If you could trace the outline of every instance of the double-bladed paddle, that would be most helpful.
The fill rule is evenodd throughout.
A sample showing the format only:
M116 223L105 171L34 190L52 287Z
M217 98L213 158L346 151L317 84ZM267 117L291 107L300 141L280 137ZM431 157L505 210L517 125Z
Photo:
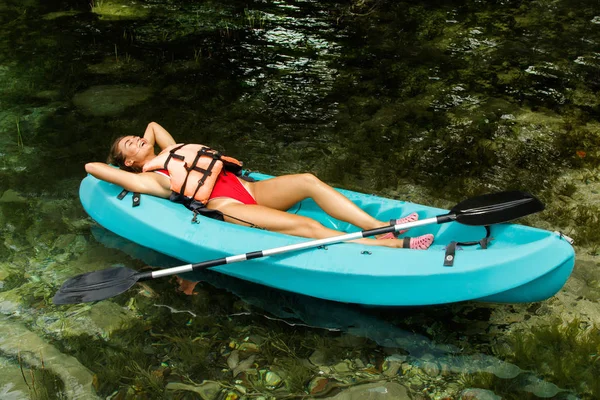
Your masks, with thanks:
M117 295L126 291L138 282L183 273L264 257L378 235L431 224L439 224L455 221L465 225L482 226L506 222L544 210L544 204L535 197L527 193L519 191L510 191L483 195L465 200L453 207L449 213L422 220L352 233L285 246L227 257L150 272L140 272L124 267L113 268L82 274L67 280L53 298L54 304L70 304L103 300Z

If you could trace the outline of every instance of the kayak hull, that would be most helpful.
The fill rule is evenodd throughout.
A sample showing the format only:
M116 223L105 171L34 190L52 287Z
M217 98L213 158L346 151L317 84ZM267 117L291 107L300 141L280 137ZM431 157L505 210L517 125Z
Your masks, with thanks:
M575 255L573 248L560 234L517 224L499 224L491 227L493 240L487 249L474 246L458 248L453 267L443 267L446 246L452 241L473 241L485 237L484 228L451 223L413 228L409 233L412 237L431 232L435 235L435 243L426 251L367 246L353 243L341 243L214 267L216 271L245 280L287 291L334 301L377 306L422 306L467 301L510 303L533 302L549 298L560 290L570 275L574 265ZM132 193L119 200L120 187L88 176L80 184L80 198L84 208L91 218L107 229L136 243L188 263L192 263L305 242L306 239L223 222L199 216L196 223L192 222L193 214L180 204L143 194L139 207L132 207ZM416 211L422 220L444 214L447 210L338 189L343 194L367 212L382 220L400 217ZM346 232L355 232L361 229L328 216L309 198L287 211L310 217L331 228ZM270 179L267 175L252 173L254 179Z

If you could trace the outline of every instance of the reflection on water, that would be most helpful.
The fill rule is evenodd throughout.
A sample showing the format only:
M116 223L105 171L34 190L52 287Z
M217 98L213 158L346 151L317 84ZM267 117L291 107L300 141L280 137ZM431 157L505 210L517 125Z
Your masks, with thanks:
M407 389L414 398L598 398L600 271L598 267L600 194L599 161L600 17L596 0L468 2L328 1L218 2L102 0L76 1L3 0L0 4L0 373L0 397L21 398L100 397L116 399L150 397L230 399L309 394L315 397L388 392L400 398ZM85 161L103 160L112 137L141 132L151 119L160 122L180 140L206 143L244 160L249 168L271 174L311 171L333 185L444 207L473 195L501 189L525 189L540 196L548 210L523 221L550 230L560 230L576 239L578 262L564 290L546 302L522 305L459 304L425 309L366 309L278 292L205 271L196 285L167 279L148 282L115 299L87 305L56 307L49 302L62 281L76 274L125 263L137 268L176 262L111 236L89 220L79 205L77 190ZM181 284L193 297L174 289Z

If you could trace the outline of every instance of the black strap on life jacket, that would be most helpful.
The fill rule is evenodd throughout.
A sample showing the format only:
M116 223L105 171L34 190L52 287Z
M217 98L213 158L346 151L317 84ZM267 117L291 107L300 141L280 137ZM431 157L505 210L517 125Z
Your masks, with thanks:
M136 207L140 205L141 198L141 194L139 192L135 192L133 193L132 202L132 207ZM122 200L129 192L128 190L124 189L119 193L120 194L116 197L120 200Z
M196 171L202 173L202 177L198 180L197 185L192 197L194 197L198 191L204 184L207 178L212 175L212 170L217 161L221 159L221 154L218 152L213 150L209 147L204 146L199 150L190 166L185 168L187 172L186 176L180 190L181 194L185 193L185 191L191 171ZM172 158L183 161L185 161L185 157L175 152L187 144L183 144L170 150L167 158L164 164L164 169L168 169L168 165ZM209 165L206 169L198 167L197 164L199 160L202 156L212 157L211 163Z
M174 192L172 192L169 200L178 203L182 204L187 208L192 211L194 215L192 219L192 223L201 223L198 220L198 215L218 220L223 222L225 216L232 219L239 221L248 225L253 228L264 229L248 221L223 213L219 210L207 208L204 204L196 200Z
M221 159L221 154L217 152L209 152L210 148L202 148L197 154L193 164L188 170L188 176L191 171L195 171L200 172L203 174L200 180L198 180L198 184L192 196L193 198L198 191L204 184L207 178L212 174L212 170L217 161ZM212 160L206 170L195 165L202 155L212 156ZM182 193L184 193L185 186L187 179L187 175L182 188Z
M193 216L192 222L197 222L197 215L199 214L204 216L222 221L224 221L223 215L220 211L207 208L205 204L192 198L187 197L181 193L171 192L169 200L176 203L182 204L194 213L194 218Z
M488 245L493 239L490 235L491 235L491 231L490 226L485 225L486 233L486 237L478 241L462 242L451 242L447 245L445 254L444 263L443 265L447 267L453 267L456 255L456 250L457 246L467 246L480 245L482 249L487 249Z
M167 169L168 171L168 165L172 157L173 158L183 161L185 160L184 156L179 155L174 152L182 148L186 144L181 144L181 145L174 148L169 151L169 154L163 166L163 169Z

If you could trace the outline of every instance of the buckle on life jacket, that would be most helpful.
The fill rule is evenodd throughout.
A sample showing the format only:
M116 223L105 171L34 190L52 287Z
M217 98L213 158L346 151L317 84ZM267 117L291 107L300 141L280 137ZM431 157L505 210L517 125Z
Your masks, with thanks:
M173 202L183 204L187 208L193 212L193 217L191 221L193 223L200 223L197 217L200 215L221 221L225 221L223 215L220 211L213 209L208 209L205 204L192 198L189 198L181 194L172 191L169 200Z

